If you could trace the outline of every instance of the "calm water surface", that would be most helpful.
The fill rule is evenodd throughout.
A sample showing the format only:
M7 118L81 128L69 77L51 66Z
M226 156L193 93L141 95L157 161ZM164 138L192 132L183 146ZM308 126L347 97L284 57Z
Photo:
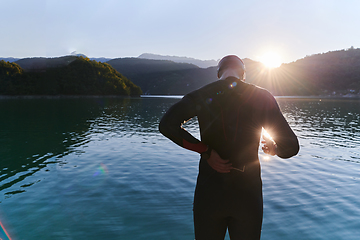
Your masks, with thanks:
M0 239L13 239L167 239L193 239L192 204L199 158L198 154L182 149L160 135L157 129L159 120L166 110L180 99L172 98L137 98L131 99L109 98L72 99L0 99ZM262 236L263 240L278 239L360 239L360 100L278 99L281 109L299 138L301 149L298 156L285 160L275 157L268 157L259 151L262 167L264 198L264 219ZM199 137L197 122L193 120L185 125L188 131Z

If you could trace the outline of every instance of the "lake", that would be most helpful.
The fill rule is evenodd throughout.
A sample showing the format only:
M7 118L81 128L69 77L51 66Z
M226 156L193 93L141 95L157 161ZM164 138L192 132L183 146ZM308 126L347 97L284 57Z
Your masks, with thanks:
M199 155L179 147L158 133L158 122L166 110L180 99L171 97L131 98L99 98L12 99L0 99L0 239L7 239L152 239L157 240L180 239L194 239L192 216L192 203L198 168ZM301 149L298 155L290 159L282 159L265 155L259 150L262 172L264 199L264 217L262 235L262 240L283 239L327 239L360 239L360 99L331 99L277 98L279 104L287 120L299 138ZM187 130L199 137L197 123L195 118L184 125Z

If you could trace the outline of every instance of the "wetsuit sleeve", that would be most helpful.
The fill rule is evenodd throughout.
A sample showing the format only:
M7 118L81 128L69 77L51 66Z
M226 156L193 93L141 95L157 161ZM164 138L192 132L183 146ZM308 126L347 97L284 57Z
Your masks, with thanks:
M175 143L182 147L199 153L204 153L207 149L207 145L200 141L194 137L182 127L182 124L189 120L196 115L196 105L193 100L189 97L185 96L182 100L175 104L165 113L160 122L159 127L159 131L165 136L171 140Z
M289 158L297 154L299 150L299 143L297 138L284 117L274 97L271 96L268 100L266 106L264 121L264 128L271 136L277 145L277 155L282 158Z

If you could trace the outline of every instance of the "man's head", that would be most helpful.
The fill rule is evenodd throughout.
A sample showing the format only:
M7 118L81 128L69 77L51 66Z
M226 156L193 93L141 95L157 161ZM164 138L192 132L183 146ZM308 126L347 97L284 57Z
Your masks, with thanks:
M235 55L228 55L221 59L219 63L218 64L218 69L217 74L219 79L223 79L230 76L236 77L241 80L245 80L245 66L243 62L240 58Z

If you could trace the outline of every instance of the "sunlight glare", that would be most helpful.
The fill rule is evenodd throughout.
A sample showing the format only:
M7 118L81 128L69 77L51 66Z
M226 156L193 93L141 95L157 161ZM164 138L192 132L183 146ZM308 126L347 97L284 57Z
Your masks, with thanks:
M262 136L265 136L263 137L265 141L265 138L267 138L271 140L272 141L274 141L270 134L263 128L262 129Z
M282 64L280 56L277 53L273 52L268 52L266 53L260 57L260 62L264 64L267 68L275 68L280 67L281 63Z

